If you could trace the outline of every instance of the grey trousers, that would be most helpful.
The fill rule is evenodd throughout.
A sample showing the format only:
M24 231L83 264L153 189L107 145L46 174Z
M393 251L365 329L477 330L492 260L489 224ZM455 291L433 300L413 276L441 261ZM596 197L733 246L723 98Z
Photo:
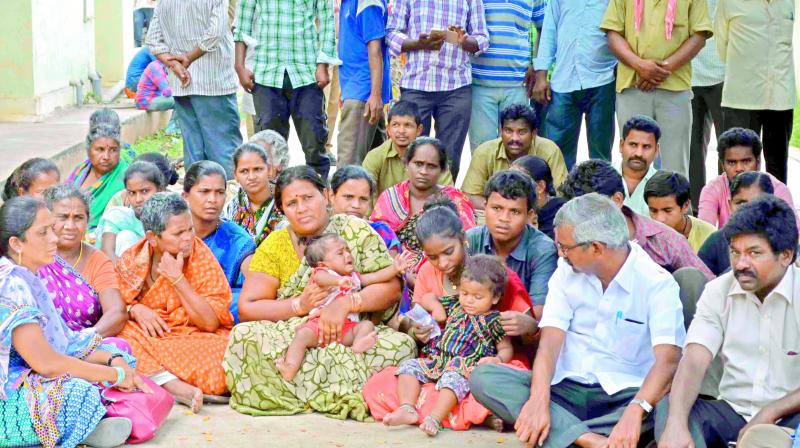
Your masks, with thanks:
M337 144L337 152L338 166L352 165L361 165L368 151L384 143L386 134L383 114L379 119L376 124L372 125L364 118L364 114L366 102L352 99L348 99L343 101Z
M616 94L618 127L622 129L625 122L635 115L646 115L656 120L661 128L660 151L661 169L677 172L689 178L689 161L692 119L692 111L691 102L693 95L692 90L678 91L670 91L658 89L652 92L645 92L636 88L628 88Z
M599 385L585 385L569 380L565 380L551 387L551 400L550 407L551 425L550 434L544 444L544 448L569 448L579 436L590 432L608 436L621 417L626 407L639 389L634 388L625 389L613 395L607 395ZM496 416L511 424L516 421L523 406L530 399L531 372L492 364L477 366L470 376L470 388L475 398ZM653 428L652 418L648 418L642 425L643 433Z

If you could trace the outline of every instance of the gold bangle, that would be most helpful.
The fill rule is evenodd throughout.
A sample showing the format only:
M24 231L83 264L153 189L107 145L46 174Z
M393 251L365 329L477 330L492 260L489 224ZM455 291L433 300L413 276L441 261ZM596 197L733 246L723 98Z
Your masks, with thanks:
M358 292L355 292L351 294L351 312L355 313L359 313L361 312L362 304L362 298Z
M184 279L184 275L182 272L181 275L175 281L171 281L171 283L173 286L177 285L180 281Z

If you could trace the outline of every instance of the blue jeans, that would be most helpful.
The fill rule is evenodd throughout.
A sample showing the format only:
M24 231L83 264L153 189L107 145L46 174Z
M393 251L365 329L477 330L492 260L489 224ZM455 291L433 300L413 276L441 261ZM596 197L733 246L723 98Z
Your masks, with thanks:
M175 96L175 110L178 114L178 120L184 143L184 162L187 169L192 163L203 160L212 160L223 166L229 179L233 179L233 151L243 142L239 127L240 121L235 94L215 96L192 95L184 96Z
M134 35L135 47L141 47L143 43L144 29L148 28L154 13L154 8L140 8L133 11L134 26Z
M472 84L472 96L471 119L469 131L470 148L472 152L482 143L498 138L500 125L500 113L506 108L515 104L528 104L526 90L524 86L514 88L481 86Z
M566 93L552 92L552 100L548 106L546 118L543 125L543 135L555 142L562 151L567 169L571 170L576 162L578 141L580 133L582 116L586 115L587 136L590 158L595 159L611 160L611 151L615 134L614 122L615 102L615 81L602 86Z

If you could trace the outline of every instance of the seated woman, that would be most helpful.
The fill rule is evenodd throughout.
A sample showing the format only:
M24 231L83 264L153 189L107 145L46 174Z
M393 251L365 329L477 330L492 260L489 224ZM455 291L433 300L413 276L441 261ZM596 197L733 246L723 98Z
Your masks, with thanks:
M141 215L146 234L145 238L124 253L117 264L123 298L128 305L130 319L120 335L130 343L139 362L137 370L168 390L179 402L188 406L196 413L202 408L203 394L221 395L226 392L225 379L221 364L233 320L229 310L231 294L225 275L211 252L193 232L191 215L187 203L176 193L161 192L155 195L145 203Z
M10 176L6 179L2 195L2 200L7 201L14 197L21 196L30 196L38 198L42 197L44 191L51 186L58 184L60 180L60 173L56 165L51 160L40 158L33 158L26 161L14 170Z
M182 161L176 162L169 159L164 155L158 152L145 152L135 157L131 162L149 162L155 164L162 173L167 187L171 186L176 184L180 177L176 167L182 165ZM127 199L127 192L124 188L111 198L106 206L105 212L113 207L120 206L131 206Z
M99 222L95 232L98 237L94 245L105 253L109 259L116 261L119 256L143 238L145 233L140 217L142 208L145 202L155 194L165 190L166 184L162 171L153 163L142 161L138 161L131 164L125 171L124 180L127 206L120 206L108 208Z
M416 224L426 202L433 200L440 196L445 196L455 203L465 231L476 225L474 209L470 201L464 194L454 187L437 184L441 172L448 169L447 153L443 145L439 140L428 137L420 137L410 144L405 155L406 168L408 175L408 179L384 191L378 198L370 218L371 221L382 221L388 224L399 237L404 249L414 253L415 272L423 261L422 247L416 237ZM413 285L413 278L406 277Z
M443 202L431 205L420 217L416 231L427 258L419 269L413 300L418 303L426 296L431 294L437 297L458 295L460 291L461 274L467 258L465 231L452 203ZM372 415L377 421L400 408L402 404L397 394L397 378L395 374L397 367L393 366L385 369L370 378L364 386L363 395L369 406ZM444 426L457 430L467 430L471 425L484 423L498 430L502 430L502 420L489 418L489 411L477 402L470 394L452 410L449 417L442 422ZM532 311L531 302L524 284L514 271L506 268L508 281L502 298L497 307L500 312L513 311L528 313ZM409 332L415 339L423 344L422 354L428 356L432 354L437 341L429 336L433 327L419 325L403 315L401 326L410 328ZM434 384L425 384L416 409L419 425L434 410L439 393ZM515 355L510 365L525 369L531 363L515 343ZM510 336L519 336L519 331L509 324L507 320L501 319L504 331Z
M58 239L57 245L58 255L53 263L43 266L39 272L53 298L54 303L62 318L71 330L76 331L93 327L98 334L106 338L105 342L129 351L129 344L118 338L112 338L121 331L128 319L124 303L120 294L118 278L112 262L105 254L83 241L87 229L89 217L89 198L87 193L72 185L58 185L45 191L44 200L55 221L54 230Z
M285 140L275 131L267 130L255 134L248 143L241 145L234 153L234 174L238 183L231 199L226 205L222 213L222 218L229 220L243 227L253 238L257 247L281 222L284 216L277 210L273 196L273 184L278 174L287 166L289 161L288 146Z
M54 219L42 201L31 197L19 197L8 200L0 210L0 319L0 446L35 446L72 448L79 444L101 447L117 446L125 442L131 432L131 421L123 418L103 418L106 412L98 389L92 383L103 383L128 392L136 388L146 391L151 390L134 371L135 360L111 346L102 345L100 336L93 331L73 332L61 319L45 287L34 273L53 261L56 254L58 238L53 231Z
M329 291L309 281L311 270L303 258L306 241L323 233L334 233L344 238L352 254L355 272L372 273L391 265L393 261L381 238L364 220L348 215L329 216L324 181L312 168L304 165L288 168L278 178L275 191L276 206L288 219L288 226L272 232L258 248L252 262L241 293L239 311L243 323L234 328L223 364L231 393L231 407L236 411L253 415L285 415L315 411L340 418L369 419L368 410L360 391L366 379L374 372L415 356L415 347L411 338L380 324L389 320L394 313L401 289L399 279L374 284L327 306L321 311L319 324L323 338L322 347L309 351L292 383L284 381L274 362L283 356L298 326L306 321L308 313L325 301ZM351 348L331 343L342 339L341 329L349 312L372 313L376 321L377 345L363 354L354 354Z
M240 293L252 256L256 249L253 239L243 228L220 216L224 203L226 191L226 176L224 168L214 161L200 161L191 165L185 174L183 198L188 202L191 212L195 235L206 244L218 261L232 290L232 298L230 308L235 323L239 323L238 310L238 302Z
M553 222L556 212L566 203L563 199L557 196L554 188L552 175L549 166L546 161L538 156L528 155L515 160L509 169L522 172L529 175L534 181L536 188L536 223L530 223L554 240L554 233Z
M121 141L119 128L105 122L100 122L95 125L91 126L86 138L88 158L74 169L64 183L77 186L91 194L92 198L90 212L89 230L93 233L110 199L125 187L124 182L124 174L128 164L120 158L120 145Z

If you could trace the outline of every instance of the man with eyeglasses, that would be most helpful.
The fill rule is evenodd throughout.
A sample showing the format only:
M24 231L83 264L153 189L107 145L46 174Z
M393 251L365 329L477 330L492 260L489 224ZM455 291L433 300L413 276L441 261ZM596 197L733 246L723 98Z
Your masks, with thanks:
M559 257L558 266L549 283L549 290L540 323L541 337L532 373L498 365L480 365L474 371L470 380L472 394L496 416L513 425L520 441L528 445L552 447L589 446L634 447L638 444L641 434L653 427L652 408L667 391L681 354L685 333L683 314L678 285L670 273L653 261L639 245L629 240L628 226L624 215L612 200L597 193L590 193L568 201L557 213L554 222ZM491 394L485 392L490 384L501 384L502 388L495 387Z

